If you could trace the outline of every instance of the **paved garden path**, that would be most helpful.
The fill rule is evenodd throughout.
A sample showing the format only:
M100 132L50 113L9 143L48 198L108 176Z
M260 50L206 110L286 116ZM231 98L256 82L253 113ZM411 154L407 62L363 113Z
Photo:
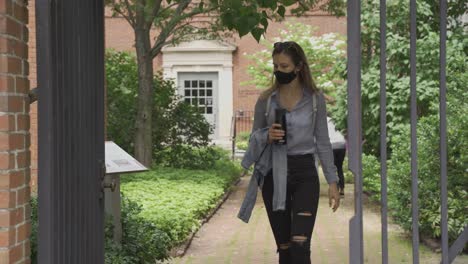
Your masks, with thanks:
M257 198L257 202L248 225L236 217L246 191L250 177L243 177L232 193L211 219L203 225L194 238L184 257L171 259L168 263L183 264L219 264L223 263L242 264L278 264L275 243L263 203L260 189ZM321 194L317 218L312 239L311 252L312 263L317 264L327 263L334 264L349 263L348 253L349 249L349 220L354 213L353 192L353 185L347 185L345 189L346 193L339 209L334 213L328 208L327 187L323 174L321 177ZM366 202L364 212L364 231L365 263L381 263L380 212L379 208ZM389 232L389 263L412 263L412 257L411 240L395 225L389 225ZM440 255L432 252L424 246L420 246L420 264L433 263L439 263ZM468 263L468 256L459 256L455 263Z

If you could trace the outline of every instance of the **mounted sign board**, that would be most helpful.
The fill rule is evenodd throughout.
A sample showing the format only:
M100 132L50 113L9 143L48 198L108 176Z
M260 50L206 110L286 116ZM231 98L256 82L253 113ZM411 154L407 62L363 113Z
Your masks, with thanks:
M116 144L112 141L105 141L105 156L106 170L106 174L116 174L136 172L147 171L148 169L131 156Z

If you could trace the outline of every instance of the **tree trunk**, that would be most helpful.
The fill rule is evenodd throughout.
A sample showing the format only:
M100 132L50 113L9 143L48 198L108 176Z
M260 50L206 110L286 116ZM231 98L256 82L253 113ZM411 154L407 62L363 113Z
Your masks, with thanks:
M152 120L153 98L154 95L153 90L153 59L150 53L151 47L149 29L135 29L136 48L138 67L138 73L139 81L137 114L135 128L135 158L145 166L151 166L152 160Z

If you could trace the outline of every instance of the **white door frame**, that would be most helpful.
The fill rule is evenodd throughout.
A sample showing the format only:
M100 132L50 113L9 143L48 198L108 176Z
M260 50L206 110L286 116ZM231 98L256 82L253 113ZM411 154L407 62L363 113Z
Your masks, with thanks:
M173 79L178 85L178 72L189 72L193 73L200 72L216 72L218 73L217 108L216 120L217 128L214 138L214 142L220 145L230 145L230 129L233 112L233 74L232 53L236 50L236 46L216 41L200 40L182 43L175 47L169 47L167 46L162 49L163 57L163 70L164 78L168 78Z

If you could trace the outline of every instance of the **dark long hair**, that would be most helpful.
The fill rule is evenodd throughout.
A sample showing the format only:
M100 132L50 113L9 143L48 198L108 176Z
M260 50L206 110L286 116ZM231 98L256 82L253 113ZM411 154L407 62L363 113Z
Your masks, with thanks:
M318 88L313 80L305 54L301 46L293 41L288 41L284 42L276 42L273 47L272 56L282 53L290 57L296 67L301 65L301 69L298 74L299 82L303 85L310 89L312 93L318 92ZM265 91L261 94L261 98L264 99L268 98L273 92L278 89L280 85L276 78L272 77L272 84L270 88Z

